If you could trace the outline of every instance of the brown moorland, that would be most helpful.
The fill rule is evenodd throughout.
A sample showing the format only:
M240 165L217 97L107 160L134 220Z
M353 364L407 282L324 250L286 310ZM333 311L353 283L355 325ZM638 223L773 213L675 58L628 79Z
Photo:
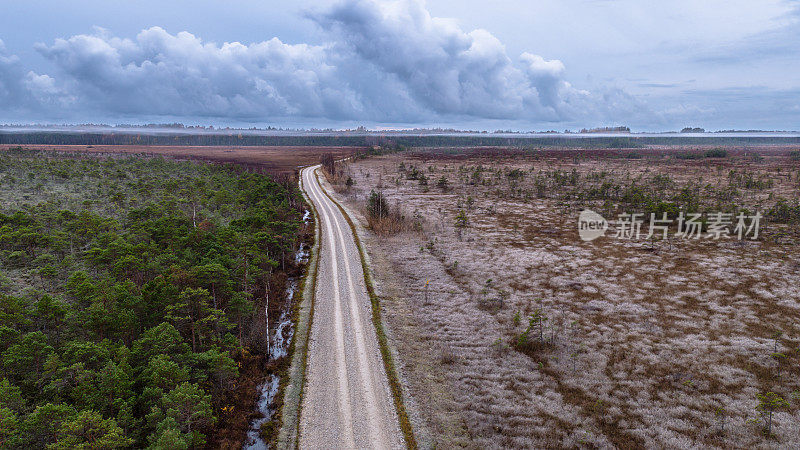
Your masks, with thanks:
M360 147L285 146L251 146L233 147L211 146L168 146L124 145L23 145L22 148L33 150L54 151L68 153L116 154L127 155L161 156L179 159L203 160L213 162L238 164L262 172L293 175L298 167L319 163L322 154L331 153L337 159L351 155L355 152L364 149ZM0 152L20 147L16 145L0 144Z
M370 222L377 231L362 230L391 338L397 352L420 443L437 447L520 448L783 448L800 446L800 230L800 151L787 147L731 148L661 148L608 150L425 149L345 163L330 178L340 198L366 228ZM657 210L676 212L678 207L713 212L764 212L759 239L615 239L612 232L593 242L582 242L577 233L577 215L588 207L613 220L618 213ZM382 227L367 219L367 199L373 191L382 193L388 205L387 220L403 220L401 225ZM763 434L769 408L759 408L759 395L772 391L789 403L773 411L771 437Z

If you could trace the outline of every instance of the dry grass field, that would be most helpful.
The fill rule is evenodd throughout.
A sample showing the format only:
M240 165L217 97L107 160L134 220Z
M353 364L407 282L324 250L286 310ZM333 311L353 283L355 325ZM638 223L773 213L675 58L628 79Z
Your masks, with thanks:
M337 159L348 156L362 148L356 147L337 147L303 146L292 147L266 146L227 147L219 146L176 146L120 145L30 145L21 146L31 150L55 151L67 153L78 153L136 155L161 156L179 159L187 159L229 163L252 167L260 171L276 174L294 174L298 167L318 163L322 154L330 153ZM19 146L4 144L0 146L0 151L7 151Z
M364 234L392 339L397 350L421 442L426 446L490 448L783 448L800 446L800 210L800 155L795 148L763 148L747 149L653 148L649 149L516 151L499 149L429 149L354 161L341 166L334 182L341 198L367 227L366 199L373 190L385 196L395 222ZM610 219L622 212L716 211L765 215L758 239L615 239L612 233L588 243L578 237L578 213L588 207ZM782 398L771 415L771 436L764 434L771 410L758 397L771 392Z

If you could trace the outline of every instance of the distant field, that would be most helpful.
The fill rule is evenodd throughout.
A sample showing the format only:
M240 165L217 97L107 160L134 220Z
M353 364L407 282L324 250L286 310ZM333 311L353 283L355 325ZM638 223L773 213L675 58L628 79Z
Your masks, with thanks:
M797 148L672 147L610 150L426 149L361 160L341 166L334 182L343 200L377 231L365 235L391 335L397 348L413 403L420 405L419 440L442 448L472 445L483 448L796 448L800 443L800 293L800 153ZM621 212L665 213L673 219L680 212L764 213L759 240L615 239L612 232L594 242L583 242L577 234L578 213L587 207L612 220ZM771 439L764 438L765 419L757 397L771 391L789 402L775 411ZM372 191L384 195L386 207L367 206Z
M142 145L21 145L24 149L54 151L69 153L86 152L103 154L158 155L181 159L203 160L216 162L233 163L254 167L263 172L276 173L292 173L300 166L318 163L322 154L331 153L336 159L348 156L365 147L287 146L260 146L238 147L212 146L176 146L162 145L158 146ZM0 151L6 151L20 147L19 145L0 144Z
M21 145L33 144L54 145L134 145L177 146L217 146L240 147L267 146L358 147L389 144L397 144L407 147L449 147L461 149L469 147L494 146L525 148L557 148L562 147L596 149L609 148L613 149L667 145L691 145L695 146L716 145L737 146L800 145L800 136L796 133L764 133L650 134L541 134L496 133L362 132L251 132L247 130L209 130L201 131L165 129L45 130L19 130L0 129L0 144Z

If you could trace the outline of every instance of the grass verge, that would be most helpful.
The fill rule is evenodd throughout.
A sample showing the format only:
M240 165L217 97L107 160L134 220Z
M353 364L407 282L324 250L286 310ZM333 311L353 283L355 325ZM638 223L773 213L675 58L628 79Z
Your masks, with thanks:
M281 412L282 424L277 438L276 447L280 449L288 449L299 448L299 425L304 386L306 379L306 372L309 337L312 322L315 297L315 288L319 262L320 237L319 216L314 205L302 187L302 177L298 177L301 185L301 191L307 202L314 217L315 240L311 249L307 272L301 284L302 300L297 307L295 319L296 327L291 349L292 358L288 373L288 383L284 392L284 400Z
M411 424L403 399L402 388L393 357L390 350L387 336L381 319L380 300L376 293L368 264L365 250L358 236L354 222L341 204L337 201L323 188L323 193L339 208L350 227L361 259L366 288L371 301L372 311L372 321L375 328L381 353L390 387L401 430L408 449L416 449L417 445ZM315 176L319 181L319 175L315 170Z

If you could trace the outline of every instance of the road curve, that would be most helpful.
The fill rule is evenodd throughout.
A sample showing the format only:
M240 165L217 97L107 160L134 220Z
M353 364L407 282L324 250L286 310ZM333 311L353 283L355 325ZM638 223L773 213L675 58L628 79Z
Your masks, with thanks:
M338 207L326 196L315 175L318 165L301 170L301 185L317 210L321 229L320 257L315 289L315 298L307 361L308 368L301 409L299 446L303 449L341 448L352 449L402 449L404 445L371 317L371 307L365 284L361 260L350 228Z

